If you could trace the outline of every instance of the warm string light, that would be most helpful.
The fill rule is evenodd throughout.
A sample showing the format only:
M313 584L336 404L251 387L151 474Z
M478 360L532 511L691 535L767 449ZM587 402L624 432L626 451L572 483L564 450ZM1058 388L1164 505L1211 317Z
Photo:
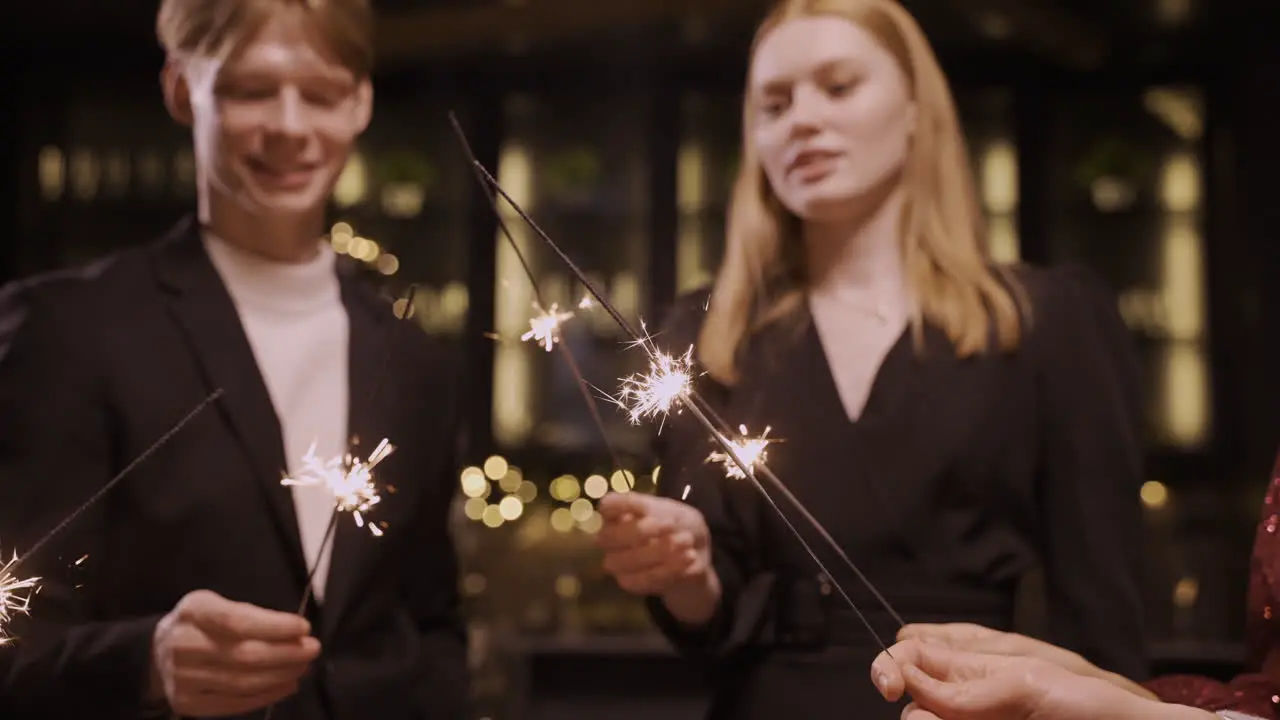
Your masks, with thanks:
M532 519L531 509L546 504L550 504L550 512L546 519L552 529L559 533L567 533L576 529L591 535L600 529L602 519L595 509L595 502L610 492L632 492L646 475L638 478L629 470L615 469L610 473L593 473L581 479L572 473L560 473L546 483L546 493L519 468L500 455L492 455L481 464L464 467L458 475L461 492L464 497L463 512L468 519L493 530ZM657 469L646 481L657 484Z

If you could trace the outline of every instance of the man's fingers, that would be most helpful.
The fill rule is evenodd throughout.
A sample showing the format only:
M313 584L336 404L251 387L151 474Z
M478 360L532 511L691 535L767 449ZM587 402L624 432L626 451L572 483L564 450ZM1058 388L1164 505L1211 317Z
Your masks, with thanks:
M682 554L667 558L662 562L639 571L625 574L619 574L616 579L620 587L633 594L642 595L662 594L676 579L683 577L688 566L697 559L691 554Z
M275 669L287 669L306 666L320 654L320 642L309 635L296 641L276 642L266 642L258 640L241 641L225 648L221 656L230 666L247 670L265 671Z
M657 543L651 543L646 545L629 549L612 551L605 555L603 564L605 571L613 575L625 575L648 571L663 564L669 551Z
M939 641L948 643L963 642L971 642L981 639L983 635L996 635L998 632L970 623L913 623L904 626L900 629L897 636L897 640L916 639L927 641Z
M255 695L247 696L236 696L217 693L196 693L176 698L172 704L176 714L189 717L217 717L241 715L263 709L279 702L295 694L297 690L297 683L279 686Z
M235 639L254 639L266 641L279 641L296 639L310 634L310 623L304 618L295 614L261 608L250 604L228 600L212 593L197 595L193 593L184 600L180 608L180 619L195 625L210 635Z
M254 698L260 695L279 692L295 686L307 669L306 664L287 669L279 668L249 672L239 672L224 668L198 667L182 669L176 672L175 679L184 689L194 695L210 695L240 698Z
M597 535L597 545L607 551L632 548L657 540L665 540L679 534L689 536L689 544L692 544L692 534L677 531L672 520L667 517L648 515L632 521L620 521L605 525Z
M649 504L643 494L630 492L625 493L609 492L597 503L597 510L605 521L621 519L623 515L630 514L638 519L648 514Z
M914 703L910 703L904 709L899 720L944 720L933 713L920 707Z
M1022 662L1026 660L995 654L988 654L954 649L945 645L929 643L918 643L916 650L914 665L927 674L940 680L963 679L969 680L985 676L995 669L1003 668L1011 662Z
M904 664L901 668L906 691L912 696L914 702L924 707L939 711L944 718L956 709L957 699L961 686L944 682L913 664Z
M901 698L906 690L901 668L904 664L916 664L920 641L912 639L908 639L899 642L889 648L888 653L881 652L873 662L871 668L871 680L884 698L891 702L895 702Z

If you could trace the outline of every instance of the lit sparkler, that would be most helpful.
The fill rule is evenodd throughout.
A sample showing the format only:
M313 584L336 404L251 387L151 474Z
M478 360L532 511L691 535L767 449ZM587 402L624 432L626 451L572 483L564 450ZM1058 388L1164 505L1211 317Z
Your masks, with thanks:
M554 344L560 340L560 330L563 323L574 317L574 313L570 311L559 312L557 303L552 303L549 309L545 310L535 304L539 313L530 319L530 329L521 336L522 341L534 340L548 352L552 351Z
M351 513L358 527L365 527L364 515L382 500L373 478L372 470L395 450L387 439L383 439L365 461L348 453L324 461L316 455L314 442L302 460L302 468L296 477L285 477L281 484L288 486L322 487L333 495L335 502L335 513ZM375 522L366 525L374 536L381 536L382 532Z
M7 626L15 614L28 614L30 598L39 589L38 578L20 578L12 574L19 559L16 552L12 559L0 566L0 646L7 645L12 639L6 635Z
M668 415L674 408L676 403L687 397L692 388L695 375L692 345L683 355L678 357L656 350L650 350L650 368L647 374L638 374L622 379L621 391L615 401L620 407L626 410L633 424L639 424L643 418Z
M750 437L746 425L739 425L739 431L741 435L738 439L722 436L724 442L730 445L737 456L754 474L756 469L767 461L767 448L773 441L767 438L772 427L767 426L759 437ZM722 463L725 468L726 477L730 479L746 479L747 475L731 454L714 450L705 462Z
M637 345L645 347L650 358L650 374L623 379L622 394L613 401L628 411L634 424L646 416L666 415L678 400L703 427L712 432L726 454L743 472L795 537L816 565L829 578L833 577L822 560L756 477L757 473L785 497L809 525L901 627L906 623L869 579L848 556L822 524L766 465L759 463L756 468L743 461L723 430L726 425L692 388L693 371L692 348L679 359L659 352L648 340L647 334L638 333L627 320L594 285L590 278L501 185L498 181L477 159L456 117L450 112L450 120L481 185L503 199L585 287L599 305ZM831 584L883 651L889 653L888 646L846 590L833 579ZM502 225L501 213L494 196L491 203Z

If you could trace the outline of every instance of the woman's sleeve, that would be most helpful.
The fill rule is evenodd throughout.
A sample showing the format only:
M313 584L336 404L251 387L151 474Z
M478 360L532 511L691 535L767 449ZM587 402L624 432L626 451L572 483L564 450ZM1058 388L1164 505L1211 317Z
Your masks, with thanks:
M771 593L771 576L761 573L756 545L759 530L754 521L757 505L748 482L727 479L717 465L706 462L708 457L716 448L712 435L690 412L675 412L660 423L655 440L655 452L659 465L657 494L686 502L702 512L711 533L713 562L723 589L722 600L710 622L697 627L687 626L672 616L658 597L647 598L648 609L655 623L682 654L709 659L723 657L752 638L757 631ZM705 310L706 292L679 298L654 340L659 349L676 357L684 355L696 342ZM728 390L705 376L695 379L695 391L719 413Z
M1280 717L1280 645L1277 641L1275 610L1277 598L1275 581L1280 565L1280 542L1277 538L1280 507L1280 458L1278 458L1272 481L1265 496L1252 554L1248 598L1247 636L1249 655L1246 671L1227 683L1199 676L1179 675L1155 678L1144 685L1163 701L1196 707L1212 711L1229 710L1246 713L1270 720Z
M1139 491L1143 479L1137 384L1139 367L1133 342L1117 311L1115 299L1090 272L1077 266L1046 271L1031 294L1035 302L1029 342L1036 344L1041 447L1038 491L1050 626L1057 643L1078 653L1102 668L1139 681L1148 676L1139 581L1143 522Z

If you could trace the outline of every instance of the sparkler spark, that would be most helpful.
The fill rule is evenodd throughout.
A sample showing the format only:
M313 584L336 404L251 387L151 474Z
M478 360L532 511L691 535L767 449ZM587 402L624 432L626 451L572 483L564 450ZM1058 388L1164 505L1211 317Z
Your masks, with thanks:
M14 576L12 571L19 558L15 552L12 559L0 566L0 646L6 645L13 639L6 635L7 626L15 614L27 614L31 595L38 590L39 577L22 579Z
M650 368L648 374L638 374L622 379L622 388L615 402L627 411L633 424L639 424L642 419L668 414L679 400L685 398L692 389L694 375L693 362L694 349L691 345L684 355L677 357L655 350L650 353Z
M547 352L551 352L555 343L559 341L560 329L562 324L573 317L574 313L570 311L560 312L556 303L552 303L548 310L543 310L535 305L539 313L529 320L531 329L521 336L521 340L526 342L532 339L544 347Z
M767 436L772 429L768 425L759 437L750 437L746 425L740 425L739 430L741 437L737 440L721 435L725 442L732 447L734 452L738 457L753 473L758 466L766 462L768 445L772 442ZM746 479L747 475L730 454L726 452L714 451L707 457L706 462L720 463L724 464L726 477L730 479Z
M324 461L316 455L314 442L302 460L303 466L297 477L285 477L281 483L286 486L323 487L334 496L336 512L351 513L358 527L366 527L364 515L381 501L381 496L374 482L372 470L396 449L384 438L365 461L348 453ZM373 522L367 525L372 535L381 536L383 531Z

